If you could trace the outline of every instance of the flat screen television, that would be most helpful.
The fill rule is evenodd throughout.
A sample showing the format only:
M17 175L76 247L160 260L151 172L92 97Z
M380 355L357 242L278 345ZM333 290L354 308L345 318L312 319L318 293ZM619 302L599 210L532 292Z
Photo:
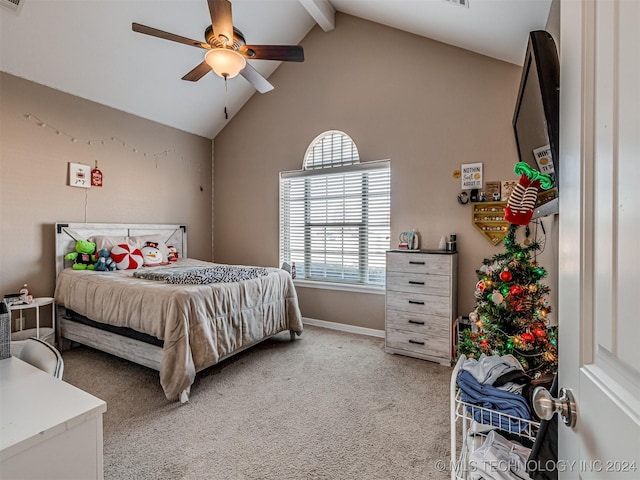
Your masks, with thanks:
M513 124L519 159L542 173L549 173L554 181L554 187L548 190L540 190L533 216L535 218L558 213L559 119L559 62L555 43L551 35L545 31L532 31L529 35L528 45L513 120Z

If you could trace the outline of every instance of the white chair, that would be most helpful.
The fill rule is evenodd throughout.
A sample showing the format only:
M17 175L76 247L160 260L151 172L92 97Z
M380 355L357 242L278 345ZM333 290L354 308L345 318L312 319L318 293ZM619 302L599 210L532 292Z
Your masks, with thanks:
M50 374L59 379L62 379L64 367L64 363L61 355L57 349L43 340L33 337L19 342L15 342L20 344L19 352L11 351L16 357Z

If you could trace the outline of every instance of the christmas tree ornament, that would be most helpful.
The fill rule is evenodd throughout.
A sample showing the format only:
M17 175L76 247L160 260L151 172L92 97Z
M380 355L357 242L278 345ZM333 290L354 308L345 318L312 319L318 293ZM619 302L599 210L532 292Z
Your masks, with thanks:
M522 294L524 290L522 286L518 285L512 285L509 289L509 294L512 296L517 296Z
M500 281L501 280L504 282L509 282L511 281L513 277L510 271L506 269L499 274Z
M492 302L497 305L503 304L504 298L502 294L498 292L494 292L491 297Z

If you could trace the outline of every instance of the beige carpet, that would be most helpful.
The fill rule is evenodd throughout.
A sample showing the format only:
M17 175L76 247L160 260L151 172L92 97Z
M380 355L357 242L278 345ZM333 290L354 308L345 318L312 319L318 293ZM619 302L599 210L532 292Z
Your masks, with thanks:
M302 336L291 344L288 333L284 333L199 374L192 388L190 402L184 406L166 401L160 385L157 372L91 349L81 347L64 353L65 367L64 380L107 401L107 411L104 417L104 470L106 479L395 479L449 479L437 460L449 461L449 380L452 369L428 362L384 353L382 339L306 326Z

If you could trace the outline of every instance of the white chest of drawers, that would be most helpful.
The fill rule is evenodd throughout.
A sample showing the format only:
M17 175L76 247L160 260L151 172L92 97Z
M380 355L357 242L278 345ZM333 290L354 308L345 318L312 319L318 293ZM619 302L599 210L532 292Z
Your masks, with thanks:
M457 253L441 251L388 251L386 258L386 292L385 351L437 362L447 366L451 365L451 333L452 324L457 315Z

